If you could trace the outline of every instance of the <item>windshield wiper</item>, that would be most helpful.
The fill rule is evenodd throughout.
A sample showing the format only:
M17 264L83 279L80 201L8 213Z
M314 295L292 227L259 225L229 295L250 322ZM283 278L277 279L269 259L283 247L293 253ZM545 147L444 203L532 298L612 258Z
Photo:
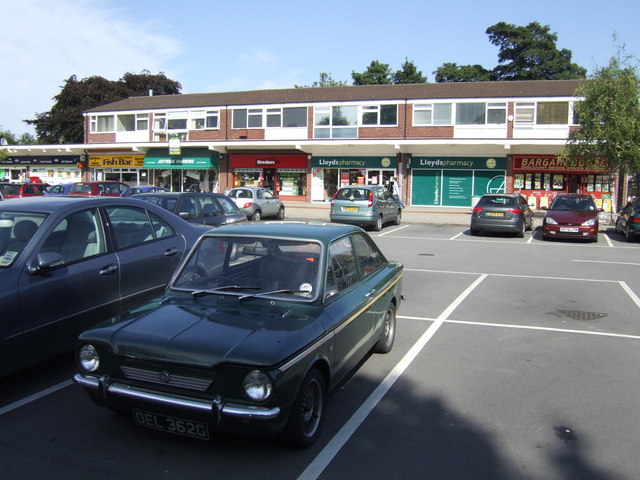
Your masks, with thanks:
M201 296L207 294L214 294L232 290L261 290L262 287L252 286L227 285L229 286L224 286L211 289L196 290L192 292L192 296L195 297Z
M308 293L310 292L299 290L283 289L274 290L265 292L254 293L240 296L238 300L243 300L248 298L259 297L263 296L284 293L292 294L301 293Z

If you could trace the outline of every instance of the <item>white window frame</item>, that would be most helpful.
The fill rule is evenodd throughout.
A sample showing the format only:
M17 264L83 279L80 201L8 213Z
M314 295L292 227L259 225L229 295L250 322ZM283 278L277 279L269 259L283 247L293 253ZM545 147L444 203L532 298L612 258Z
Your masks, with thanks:
M370 105L364 105L360 107L359 115L358 117L360 126L365 127L398 127L398 105L394 103L392 104ZM388 106L395 107L396 111L396 122L393 124L382 124L381 121L382 112L382 108ZM364 123L364 115L370 113L376 113L376 123Z
M412 126L451 126L453 123L453 104L449 102L442 103L417 103L413 104L413 111ZM448 106L449 112L447 122L436 122L436 110L442 106ZM430 119L429 123L419 122L416 119L416 112L430 112Z
M355 105L332 105L330 106L314 107L314 111L313 115L314 123L313 127L314 133L314 138L348 139L358 139L358 130L361 125L361 118L360 113L361 109ZM334 109L336 108L355 108L355 123L347 125L333 125ZM353 130L355 130L355 136L343 136L333 134L342 131ZM329 137L315 135L317 130L324 130L329 129ZM318 114L323 118L327 117L330 123L326 124L318 124Z
M116 126L116 120L114 115L92 115L90 118L90 133L114 133ZM107 129L101 130L99 129L100 119L106 119L111 118L111 129Z

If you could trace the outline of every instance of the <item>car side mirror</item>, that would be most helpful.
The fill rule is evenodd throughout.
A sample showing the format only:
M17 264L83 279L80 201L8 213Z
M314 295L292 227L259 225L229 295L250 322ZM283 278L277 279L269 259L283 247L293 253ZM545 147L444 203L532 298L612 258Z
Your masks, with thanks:
M64 263L63 259L60 253L56 252L44 252L38 254L35 260L28 265L28 272L35 275L41 273L48 271Z
M179 217L185 220L187 220L191 217L189 212L179 212Z
M548 207L547 206L543 206L542 205L541 210L548 210Z
M600 212L604 212L604 208L598 208L597 211Z

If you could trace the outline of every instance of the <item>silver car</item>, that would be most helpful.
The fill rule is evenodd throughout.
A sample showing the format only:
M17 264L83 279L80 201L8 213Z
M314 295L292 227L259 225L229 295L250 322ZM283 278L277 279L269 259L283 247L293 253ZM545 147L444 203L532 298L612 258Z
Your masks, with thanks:
M235 203L238 208L251 220L258 221L263 217L274 217L280 220L284 219L285 212L285 208L282 202L269 190L264 188L252 186L245 186L232 189L227 194Z
M391 222L396 225L400 224L402 212L402 206L397 198L385 187L378 185L351 185L338 190L331 203L330 218L332 222L353 224L363 226L370 226L376 231L380 231L384 223Z

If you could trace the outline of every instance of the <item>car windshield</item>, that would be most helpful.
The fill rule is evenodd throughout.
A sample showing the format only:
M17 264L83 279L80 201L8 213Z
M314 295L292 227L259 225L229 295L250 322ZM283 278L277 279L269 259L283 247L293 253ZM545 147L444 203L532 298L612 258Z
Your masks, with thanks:
M321 255L321 248L319 243L309 240L297 240L277 238L232 237L204 236L191 254L188 260L173 282L171 289L191 292L196 297L207 293L235 295L245 298L264 296L286 297L290 299L307 300L316 298L318 289Z
M3 211L0 214L0 268L10 267L18 257L43 222L46 217L46 214L27 212Z
M591 197L565 197L559 196L554 199L550 207L550 210L570 211L595 211L596 209L594 201Z

